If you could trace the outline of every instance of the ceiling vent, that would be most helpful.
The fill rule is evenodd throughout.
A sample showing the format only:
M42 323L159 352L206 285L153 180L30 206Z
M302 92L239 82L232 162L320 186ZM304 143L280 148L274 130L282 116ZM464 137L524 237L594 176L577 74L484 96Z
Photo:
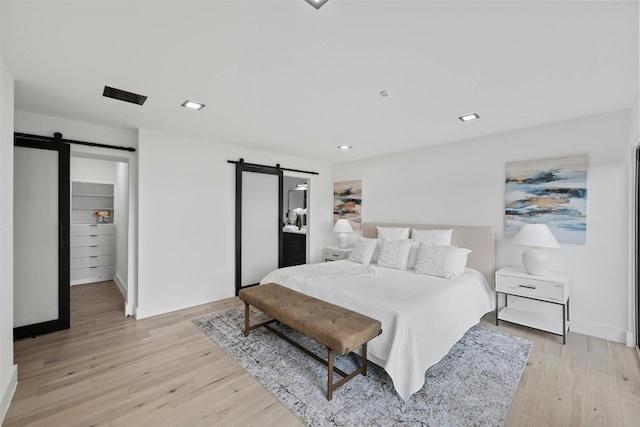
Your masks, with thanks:
M133 103L139 105L143 105L146 100L147 100L147 96L145 96L110 87L106 85L103 92L103 96L126 102Z

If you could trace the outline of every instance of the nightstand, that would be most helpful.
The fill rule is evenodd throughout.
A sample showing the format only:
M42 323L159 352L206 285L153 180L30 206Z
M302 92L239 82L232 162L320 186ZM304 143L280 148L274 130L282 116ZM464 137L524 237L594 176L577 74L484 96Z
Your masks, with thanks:
M352 247L346 248L332 247L328 247L324 249L324 262L330 261L334 261L348 258L353 249Z
M549 272L542 276L529 275L522 268L514 267L504 267L496 272L495 288L496 294L496 326L500 320L510 322L552 333L563 337L563 344L566 344L566 334L569 328L569 287L570 277L567 273ZM508 305L508 296L512 296L535 300L562 306L562 315L558 317L511 306ZM498 305L498 294L505 294L505 305L500 311Z

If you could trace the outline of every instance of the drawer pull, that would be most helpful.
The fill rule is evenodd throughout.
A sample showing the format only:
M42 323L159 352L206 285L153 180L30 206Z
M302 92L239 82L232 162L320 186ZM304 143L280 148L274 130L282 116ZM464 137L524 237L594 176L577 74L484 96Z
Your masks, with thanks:
M97 248L99 246L97 245L92 245L89 247L93 248Z
M94 269L98 268L98 266L92 266L88 268Z
M517 286L524 288L531 289L535 290L536 288L536 286L527 285L523 285L521 284Z
M96 227L99 225L95 224L90 224L90 227Z
M97 254L96 256L90 256L90 258L98 258Z
M98 237L98 235L89 235L89 237Z

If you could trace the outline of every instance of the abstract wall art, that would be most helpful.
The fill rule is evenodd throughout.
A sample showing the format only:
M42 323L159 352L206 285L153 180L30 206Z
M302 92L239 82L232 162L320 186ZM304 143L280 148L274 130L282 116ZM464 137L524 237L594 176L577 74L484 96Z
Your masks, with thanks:
M339 219L345 218L349 220L353 229L361 229L362 219L361 213L362 193L362 185L361 180L354 181L338 182L334 183L334 223Z
M565 157L513 162L506 163L505 186L505 236L510 237L514 236L524 224L533 223L546 224L560 243L585 244L587 217L587 155Z

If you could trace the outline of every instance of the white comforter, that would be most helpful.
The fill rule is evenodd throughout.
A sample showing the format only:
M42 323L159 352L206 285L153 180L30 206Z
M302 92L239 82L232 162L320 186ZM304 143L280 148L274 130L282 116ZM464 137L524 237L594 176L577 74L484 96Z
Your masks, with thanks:
M464 275L449 280L441 278L374 266L366 266L346 260L318 264L294 266L276 270L266 276L260 283L275 282L306 294L366 315L381 321L383 333L368 344L368 359L384 368L390 376L399 395L406 400L424 385L426 370L440 360L471 326L475 325L484 314L494 309L494 295L483 275L475 270L467 268Z

